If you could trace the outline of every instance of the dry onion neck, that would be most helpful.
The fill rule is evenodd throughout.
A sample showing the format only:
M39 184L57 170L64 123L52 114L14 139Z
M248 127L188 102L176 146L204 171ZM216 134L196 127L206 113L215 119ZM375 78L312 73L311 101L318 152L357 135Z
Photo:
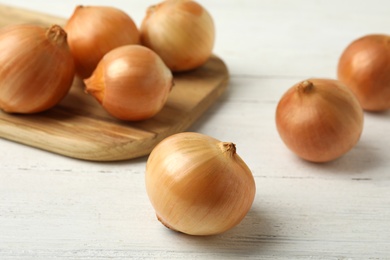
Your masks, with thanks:
M149 7L147 11L147 15L149 15L156 11L156 9L161 5L157 4L159 5L153 5Z
M234 143L230 142L221 142L220 145L221 148L223 153L227 153L228 155L233 156L236 152L236 147Z
M314 87L314 84L310 81L307 80L303 81L299 83L298 82L297 88L299 93L310 93Z
M46 35L47 39L48 39L52 42L58 45L60 45L65 44L63 43L67 41L67 35L65 31L58 25L52 25L48 30L47 28Z

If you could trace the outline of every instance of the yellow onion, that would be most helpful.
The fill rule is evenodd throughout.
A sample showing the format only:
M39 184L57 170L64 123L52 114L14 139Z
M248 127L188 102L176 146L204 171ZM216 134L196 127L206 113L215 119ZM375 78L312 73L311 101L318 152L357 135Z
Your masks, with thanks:
M215 34L213 19L206 9L196 2L189 0L167 0L156 5L149 7L140 28L142 44L154 50L164 61L172 71L184 71L193 69L202 65L208 60L211 55L214 44Z
M338 67L338 79L351 89L357 97L363 108L368 111L381 111L390 109L390 35L374 34L364 36L352 42L343 52L339 60Z
M165 104L173 84L173 77L171 72L158 55L148 48L138 45L125 45L117 48L107 53L99 63L90 78L84 80L86 87L86 92L95 97L108 113L117 118L122 120L135 121L151 118L161 110Z
M353 148L359 140L363 129L363 111L357 99L349 89L337 80L325 79L309 79L298 83L289 89L282 97L277 106L276 113L276 126L281 138L290 150L302 158L314 162L324 162L333 160L343 155Z
M209 136L197 133L186 132L173 135L160 142L152 151L147 161L146 170L146 190L158 218L165 226L173 230L192 235L213 235L227 231L240 223L252 206L256 190L253 176L249 168L236 152L236 146L230 142L222 142Z
M59 25L54 25L49 28L40 27L39 25L11 25L0 29L0 108L5 111L11 113L34 113L44 111L54 106L66 96L72 84L74 76L74 65L72 56L66 41L67 37L66 33Z
M140 40L139 31L136 25L130 16L118 8L106 6L83 6L81 5L76 7L72 15L67 22L65 29L68 34L68 41L75 60L76 68L76 72L81 78L85 78L89 77L102 57L111 50L117 47L130 44L139 44Z

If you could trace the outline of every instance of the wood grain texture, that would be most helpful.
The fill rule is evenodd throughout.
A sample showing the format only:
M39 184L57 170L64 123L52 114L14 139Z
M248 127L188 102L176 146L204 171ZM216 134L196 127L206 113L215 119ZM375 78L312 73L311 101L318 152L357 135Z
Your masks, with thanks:
M155 145L166 137L175 133L184 131L196 121L218 98L226 89L229 77L226 65L219 57L212 56L206 64L195 70L189 72L173 74L175 85L164 108L156 116L151 119L140 122L125 122L115 119L103 110L93 97L84 93L84 84L76 77L71 90L67 97L53 109L36 115L10 115L0 111L0 137L74 158L97 161L114 161L131 159L149 154ZM25 23L48 24L55 23L64 24L64 20L48 15L0 5L0 26L17 23Z
M65 19L51 15L33 11L0 4L0 26L11 24L30 23L37 24L41 25L56 24L63 26L65 23Z

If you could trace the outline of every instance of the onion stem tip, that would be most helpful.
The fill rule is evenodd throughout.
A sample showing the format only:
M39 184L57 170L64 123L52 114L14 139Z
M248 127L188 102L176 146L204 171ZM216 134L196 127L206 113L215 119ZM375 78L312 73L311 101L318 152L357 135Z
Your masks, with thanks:
M298 83L297 87L300 92L304 93L308 93L313 89L314 85L311 81L307 80L305 80L303 81L299 83Z
M223 152L227 152L231 155L234 155L236 152L236 147L234 143L230 142L223 142L221 143L221 147L223 151Z

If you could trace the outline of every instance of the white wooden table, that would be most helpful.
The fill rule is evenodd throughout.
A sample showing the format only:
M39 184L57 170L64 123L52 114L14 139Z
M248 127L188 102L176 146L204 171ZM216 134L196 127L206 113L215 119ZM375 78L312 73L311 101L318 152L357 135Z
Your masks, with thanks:
M0 259L249 259L390 259L390 112L374 114L365 112L364 132L358 145L344 157L327 164L312 164L299 159L284 146L276 131L274 120L275 109L280 96L296 82L311 77L335 77L338 58L342 51L353 39L369 33L390 33L390 0L353 0L261 0L199 0L213 15L217 28L217 40L214 52L226 62L230 70L231 80L227 91L213 107L188 130L204 133L225 141L235 141L239 153L253 171L257 186L257 193L253 207L243 222L233 229L221 235L210 237L193 237L169 231L157 221L144 188L144 174L146 157L118 163L97 163L72 159L0 139ZM139 25L147 7L157 2L152 0L112 1L43 1L1 0L0 4L8 4L66 17L70 15L77 4L114 5L128 12Z

